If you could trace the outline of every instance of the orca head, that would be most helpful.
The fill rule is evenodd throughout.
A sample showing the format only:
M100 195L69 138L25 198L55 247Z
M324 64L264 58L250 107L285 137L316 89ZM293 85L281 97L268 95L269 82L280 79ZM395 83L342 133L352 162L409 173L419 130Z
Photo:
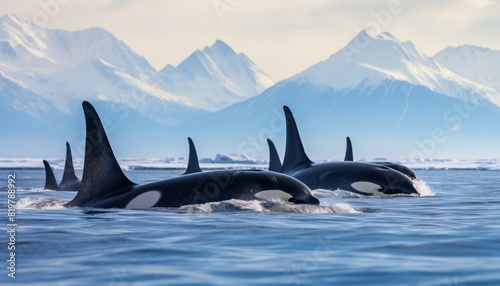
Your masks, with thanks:
M372 180L366 180L371 183L372 183L371 187L380 186L377 191L385 195L395 195L399 194L410 195L420 195L413 182L409 177L402 173L389 167L381 165L376 165L372 167L376 170L372 170ZM361 191L362 188L370 188L370 184L356 183L356 182L350 185L356 189Z
M261 176L258 180L260 189L253 194L256 198L268 200L279 200L286 203L299 204L306 204L319 205L319 200L312 194L310 189L305 184L290 176L279 173L267 171L260 171Z

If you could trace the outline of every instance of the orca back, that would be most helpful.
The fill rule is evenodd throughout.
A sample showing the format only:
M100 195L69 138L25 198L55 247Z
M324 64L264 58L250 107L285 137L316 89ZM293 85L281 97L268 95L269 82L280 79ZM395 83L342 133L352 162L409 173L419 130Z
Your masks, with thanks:
M66 142L66 157L64 170L63 175L63 177L60 184L65 184L69 182L74 182L79 180L79 179L75 174L73 163L72 155L70 146L68 142Z
M79 206L94 199L105 195L115 190L134 186L135 184L129 180L123 172L115 157L101 121L94 107L89 102L85 101L82 104L85 116L86 126L86 137L84 167L81 186L73 200L66 205L69 206Z
M267 144L268 142L270 156L269 159L269 165L268 169L269 171L280 172L282 167L279 155L273 142L269 139L267 139Z
M189 154L188 165L186 170L184 174L190 174L195 173L202 172L200 167L199 164L197 153L195 146L191 138L189 137L188 136L189 148Z
M44 189L51 190L60 190L60 189L55 178L52 168L51 168L49 163L45 160L43 160L43 162L45 169L45 173L46 177L45 180L45 184Z
M346 151L344 161L353 161L353 152L352 145L351 141L349 137L346 137Z
M286 120L286 145L285 154L281 171L284 172L289 171L304 165L313 163L308 157L305 152L295 120L291 111L287 106L283 106L284 111Z

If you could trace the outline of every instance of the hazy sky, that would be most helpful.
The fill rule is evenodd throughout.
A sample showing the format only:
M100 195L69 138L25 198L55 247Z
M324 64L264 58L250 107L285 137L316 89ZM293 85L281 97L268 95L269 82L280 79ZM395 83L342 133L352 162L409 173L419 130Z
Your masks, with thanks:
M437 0L433 1L401 0L356 0L344 1L310 0L306 1L292 0L182 0L146 0L142 1L118 0L87 1L81 0L2 0L0 6L0 15L14 13L45 27L73 30L97 27L105 28L125 42L137 52L146 57L153 66L160 69L168 63L176 65L195 50L211 44L217 39L222 39L237 51L247 55L276 81L289 77L315 63L325 59L343 46L367 25L383 31L389 31L401 40L411 40L429 56L450 45L472 44L500 50L500 38L497 31L500 26L500 5L497 0Z

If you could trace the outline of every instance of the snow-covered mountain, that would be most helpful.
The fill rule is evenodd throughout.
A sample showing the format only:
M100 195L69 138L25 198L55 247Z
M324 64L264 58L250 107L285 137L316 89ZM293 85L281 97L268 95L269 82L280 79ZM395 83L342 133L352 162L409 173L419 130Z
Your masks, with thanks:
M24 146L18 142L38 142L38 150L47 149L56 142L80 140L82 126L81 101L89 100L115 125L126 124L128 133L135 135L129 139L128 144L137 143L136 148L141 148L140 138L153 140L167 128L256 95L273 83L254 63L242 54L237 54L222 41L217 41L213 46L197 52L176 68L177 78L172 78L173 74L155 70L146 60L109 32L100 28L92 28L76 31L45 29L15 15L10 14L0 17L0 119L0 127L8 136L3 137L0 148L3 152L0 156L13 156L13 150L21 152L21 146L31 151L28 143ZM20 152L20 156L31 156Z
M201 109L183 101L162 89L157 73L143 57L138 55L125 44L103 29L95 28L72 32L68 31L44 29L14 15L7 15L0 18L0 72L4 81L11 81L10 88L2 93L3 102L34 118L41 117L47 112L60 111L68 115L75 114L82 100L103 101L116 105L124 105L149 116L155 120L169 124L175 124L202 113ZM27 94L38 94L37 101L43 101L43 104L27 104L33 100L23 97ZM17 89L13 87L18 86L23 89ZM24 102L20 106L17 102Z
M206 139L205 144L216 146L227 152L246 153L259 157L267 157L266 137L276 140L279 147L284 141L284 134L282 105L288 105L296 115L304 139L312 158L342 158L345 146L345 135L360 143L358 149L364 157L397 156L404 158L413 157L455 156L461 149L464 157L496 152L496 145L491 144L493 138L500 140L500 132L492 132L500 120L500 97L497 91L480 83L466 79L454 73L423 53L412 42L402 42L389 33L375 34L363 30L349 44L326 59L289 78L279 82L259 95L215 113L201 116L198 120L183 125L183 130L188 130L193 137L197 136ZM433 139L436 133L444 138ZM485 136L491 141L484 141Z
M476 158L497 153L497 144L500 140L497 124L500 120L500 96L497 87L478 80L446 62L447 56L428 57L410 42L402 42L389 33L376 34L363 30L345 47L328 58L293 76L270 86L273 82L246 56L235 52L221 41L194 53L176 67L168 65L161 71L154 70L148 62L107 31L97 28L73 32L40 28L16 16L8 15L0 18L0 119L0 130L6 130L7 135L0 140L0 156L31 157L63 157L64 140L75 145L76 158L83 152L83 117L80 105L82 100L90 100L101 115L118 157L173 156L186 153L185 137L193 137L202 156L224 153L246 154L252 158L267 158L267 138L273 139L280 150L284 142L284 121L282 106L287 104L295 114L308 153L314 159L343 158L345 137L350 135L359 158L389 157L400 160L418 157L447 157ZM487 60L480 60L476 66L465 64L478 71L469 74L481 74ZM490 73L497 79L492 62ZM459 59L450 59L450 63L458 63Z
M6 15L0 18L0 73L4 78L38 95L58 110L73 115L81 100L102 101L127 106L163 123L174 125L205 112L217 110L260 93L274 83L244 54L236 54L228 45L218 40L213 46L195 52L175 69L169 65L159 73L143 58L107 31L99 28L93 28L77 31L71 31L44 29L15 15ZM35 105L31 108L24 107L21 111L34 117L40 116L43 111ZM19 98L15 91L11 90L11 96Z
M435 55L434 59L446 68L463 77L490 87L500 92L500 51L496 50L492 50L488 48L484 48L471 45L464 45L456 47L447 47Z
M368 30L363 30L345 47L324 61L316 64L290 79L295 82L308 82L318 86L331 87L338 90L355 88L361 84L368 86L378 86L385 80L406 82L415 86L423 86L436 93L458 98L472 94L481 96L500 106L500 99L497 92L487 87L459 76L439 64L431 57L426 56L409 41L401 42L388 32L376 34Z
M193 53L176 67L168 65L160 71L161 77L166 84L166 89L172 93L176 94L185 101L197 106L211 111L215 111L251 97L259 94L266 89L275 83L246 56L242 53L238 54L225 43L218 39L213 45L202 50L198 50Z

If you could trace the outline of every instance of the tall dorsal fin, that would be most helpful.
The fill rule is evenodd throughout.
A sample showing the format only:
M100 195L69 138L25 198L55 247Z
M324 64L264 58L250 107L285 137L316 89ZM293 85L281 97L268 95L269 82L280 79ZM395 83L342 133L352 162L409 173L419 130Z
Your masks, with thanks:
M189 154L188 165L186 170L184 174L188 174L202 172L199 165L198 158L195 146L191 138L189 137L188 136L189 148Z
M313 163L306 154L299 134L295 120L292 113L288 107L284 105L283 109L285 114L287 130L286 128L286 148L281 172L285 172L294 169L303 165Z
M349 137L346 137L346 151L344 161L353 161L353 154L352 145L351 141Z
M267 139L267 144L268 142L270 156L269 159L269 166L268 170L270 171L279 172L281 171L281 162L279 156L279 155L273 142L269 139Z
M45 169L45 173L46 177L45 180L45 184L44 189L51 190L60 190L59 186L58 185L53 172L49 164L46 160L43 160L43 162Z
M77 176L75 174L73 163L71 150L70 146L68 142L66 142L66 157L64 170L63 177L61 183L62 184L73 181L78 180Z
M82 105L84 110L86 125L86 137L85 152L84 167L81 187L73 200L66 205L71 206L78 206L87 202L116 190L135 185L125 175L121 169L115 157L108 139L101 121L94 107L89 102L84 101Z

